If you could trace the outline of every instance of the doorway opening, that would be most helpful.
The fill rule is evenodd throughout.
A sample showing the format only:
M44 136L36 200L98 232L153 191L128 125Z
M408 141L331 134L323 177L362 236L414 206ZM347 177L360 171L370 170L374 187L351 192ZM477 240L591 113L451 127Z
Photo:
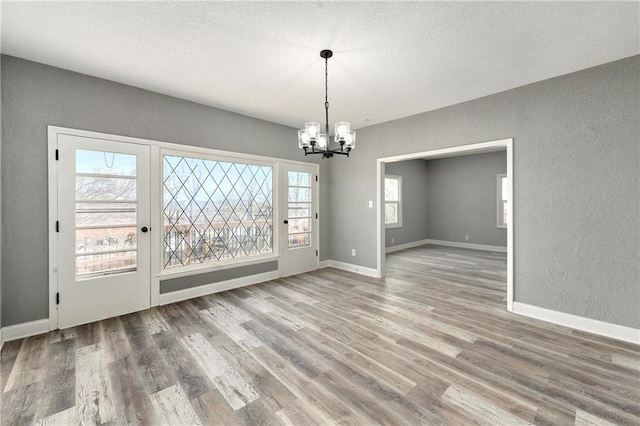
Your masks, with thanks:
M377 275L383 278L386 274L385 249L386 243L385 206L385 180L386 164L417 159L428 160L445 158L465 155L478 154L506 150L506 173L508 177L506 184L506 198L511 201L506 205L506 216L510 219L507 228L507 311L513 311L514 257L513 231L515 220L513 212L513 138L499 140L455 147L413 153L381 158L377 159L377 203L378 207L377 216Z

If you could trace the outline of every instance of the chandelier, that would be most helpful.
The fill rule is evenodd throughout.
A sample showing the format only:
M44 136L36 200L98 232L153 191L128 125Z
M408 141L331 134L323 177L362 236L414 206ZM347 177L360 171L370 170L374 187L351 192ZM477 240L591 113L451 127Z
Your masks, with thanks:
M325 132L321 133L320 123L316 122L309 122L305 124L305 128L298 131L298 143L300 148L304 150L305 156L311 154L322 154L322 158L331 158L336 154L349 156L350 151L355 148L356 135L355 131L351 131L349 122L339 122L335 123L334 136L334 142L339 144L339 148L333 149L329 149L329 127L328 112L329 108L328 95L328 59L333 56L332 50L321 50L320 55L325 61Z

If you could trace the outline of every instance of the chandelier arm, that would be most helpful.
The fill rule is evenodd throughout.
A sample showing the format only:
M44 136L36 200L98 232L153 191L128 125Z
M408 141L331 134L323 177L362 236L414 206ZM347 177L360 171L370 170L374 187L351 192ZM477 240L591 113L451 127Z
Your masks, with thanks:
M309 151L305 150L305 156L307 155L318 154L322 154L323 158L327 158L331 157L335 154L342 155L349 157L350 149L345 150L341 149L337 149L333 150L325 149L327 150L317 151Z

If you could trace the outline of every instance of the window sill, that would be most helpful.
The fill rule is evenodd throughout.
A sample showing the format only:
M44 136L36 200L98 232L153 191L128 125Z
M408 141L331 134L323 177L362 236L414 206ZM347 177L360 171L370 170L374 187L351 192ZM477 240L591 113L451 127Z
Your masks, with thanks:
M400 223L398 224L386 224L385 227L387 229L402 228L402 224Z

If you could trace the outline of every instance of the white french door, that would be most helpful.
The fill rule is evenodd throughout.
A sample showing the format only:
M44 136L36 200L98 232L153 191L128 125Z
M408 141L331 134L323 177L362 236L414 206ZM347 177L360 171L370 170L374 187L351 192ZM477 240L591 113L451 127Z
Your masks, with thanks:
M283 163L282 186L284 195L280 204L283 220L281 244L282 262L282 275L287 276L307 272L318 268L318 250L319 246L318 237L318 184L317 180L318 170L318 165L306 165Z
M99 139L59 134L58 139L59 160L58 167L58 203L59 233L58 290L59 294L58 327L62 328L150 308L150 155L148 146Z

